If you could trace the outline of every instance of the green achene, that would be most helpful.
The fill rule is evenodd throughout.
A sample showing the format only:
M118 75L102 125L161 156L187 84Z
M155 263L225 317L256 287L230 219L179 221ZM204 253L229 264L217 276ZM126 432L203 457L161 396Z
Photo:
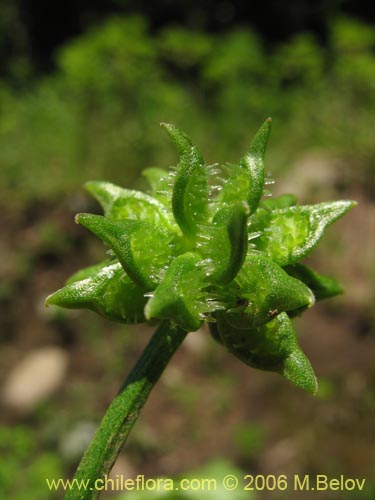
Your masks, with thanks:
M272 122L268 118L256 134L245 155L236 163L217 168L206 164L201 153L186 134L171 124L161 124L176 145L179 155L178 165L168 171L157 167L146 169L144 174L150 186L149 193L121 188L108 182L88 182L86 187L102 206L105 215L77 214L76 221L101 239L110 249L110 259L75 274L64 287L48 297L45 303L70 308L88 308L109 319L126 323L151 322L160 324L151 342L107 414L92 449L88 451L77 474L99 477L109 469L120 446L105 445L106 427L113 425L119 443L124 440L138 414L132 406L133 402L138 412L170 358L188 332L196 331L207 321L213 337L231 353L249 366L278 373L297 386L313 394L317 392L317 382L310 363L300 347L290 319L310 307L318 300L335 296L342 291L340 285L331 278L319 275L300 262L315 248L329 226L356 205L353 201L333 201L301 206L291 194L262 200L265 185L264 158ZM135 413L126 424L118 402L123 397L123 407ZM83 498L97 498L87 493ZM142 382L141 373L149 383Z

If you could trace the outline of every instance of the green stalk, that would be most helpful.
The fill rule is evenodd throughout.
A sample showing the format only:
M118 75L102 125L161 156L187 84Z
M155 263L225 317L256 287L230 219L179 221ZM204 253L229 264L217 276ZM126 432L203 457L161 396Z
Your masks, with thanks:
M171 326L169 322L164 322L159 326L134 367L129 374L119 392L110 405L90 445L82 459L73 480L72 489L66 493L65 500L96 500L101 492L96 489L102 487L104 483L99 480L108 475L144 405L151 391L172 357L186 336L187 332L175 326Z

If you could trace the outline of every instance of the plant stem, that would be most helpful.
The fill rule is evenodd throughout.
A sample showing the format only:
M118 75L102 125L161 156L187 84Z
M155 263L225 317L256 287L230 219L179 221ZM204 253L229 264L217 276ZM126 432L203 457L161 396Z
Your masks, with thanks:
M161 375L171 358L188 333L177 327L172 327L168 322L164 322L158 327L141 356L126 379L119 392L110 405L89 447L83 457L74 477L75 480L71 490L66 493L65 500L96 500L101 492L96 489L104 486L103 478L108 475L144 405L153 387Z

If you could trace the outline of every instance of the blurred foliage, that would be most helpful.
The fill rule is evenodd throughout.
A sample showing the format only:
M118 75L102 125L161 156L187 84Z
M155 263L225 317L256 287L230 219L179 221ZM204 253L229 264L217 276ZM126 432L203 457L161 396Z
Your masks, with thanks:
M251 423L242 423L237 425L234 436L234 443L242 459L243 458L255 459L259 455L264 445L265 439L265 430L261 424Z
M248 142L247 133L268 115L272 115L275 123L270 161L272 170L284 166L306 148L324 148L344 160L347 167L343 182L355 182L367 187L375 148L371 135L371 120L375 97L375 64L372 57L375 35L371 27L357 21L341 18L332 23L328 45L323 48L311 33L301 33L282 44L266 50L261 40L250 29L239 28L217 35L170 26L155 34L150 34L145 21L140 17L125 18L118 16L66 44L57 54L57 71L33 82L28 89L11 87L7 80L0 81L0 167L2 198L16 202L13 193L17 189L17 202L55 197L71 189L75 189L87 179L99 178L130 184L145 166L175 161L157 126L160 121L172 121L198 139L209 157L220 155L229 160L234 147L240 148Z
M46 488L45 482L45 478L49 477L56 478L61 477L63 473L63 466L61 460L55 452L46 450L42 452L38 452L39 443L33 430L21 425L14 427L0 426L0 494L1 498L11 498L14 500L29 500L31 491L34 498L38 498L38 500L51 500L58 497Z
M228 489L224 488L223 484L223 479L229 475L238 478L240 485L245 473L229 462L222 460L217 460L202 466L197 470L193 471L189 471L174 479L174 485L178 485L180 480L189 480L191 485L191 490L173 491L166 491L154 489L150 489L145 491L133 491L117 497L113 500L152 500L156 499L167 500L199 500L204 496L208 500L226 500L228 497ZM249 491L245 491L240 487L233 489L230 493L231 500L250 500L254 498L253 492ZM188 483L184 482L184 488L186 488Z

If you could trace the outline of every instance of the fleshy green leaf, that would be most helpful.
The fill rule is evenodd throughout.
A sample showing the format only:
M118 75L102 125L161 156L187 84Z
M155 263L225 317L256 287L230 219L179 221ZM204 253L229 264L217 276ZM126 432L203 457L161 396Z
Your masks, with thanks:
M281 313L273 320L260 327L240 330L231 326L223 313L216 313L217 322L215 335L219 335L222 342L230 352L245 363L255 368L277 372L297 386L315 395L317 391L317 381L310 363L298 344L296 336L287 313Z
M297 199L294 195L290 194L285 194L278 197L273 198L269 198L265 200L263 200L260 204L260 208L264 208L270 210L280 209L287 208L293 206L297 204Z
M223 186L218 198L218 203L225 203L229 204L241 201L246 202L250 209L250 213L254 213L257 208L264 189L264 159L266 147L271 129L271 119L267 119L255 136L246 155L240 160L239 164L231 166L231 171L228 179Z
M76 221L92 232L105 242L114 252L126 272L139 287L146 291L152 291L160 281L165 269L172 257L174 250L172 242L174 236L167 232L163 226L154 226L141 221L129 220L114 221L102 216L90 214L77 214Z
M126 189L117 186L108 182L92 181L85 184L86 189L90 192L101 205L104 211L105 216L114 220L130 219L143 221L152 224L162 224L169 225L170 221L170 217L165 207L162 203L151 196L139 191Z
M97 272L93 273L93 265L86 270L91 276L82 280L72 282L63 288L58 290L46 299L46 305L56 305L67 308L74 309L84 308L92 310L108 319L128 323L136 323L145 321L143 312L146 301L142 290L135 285L125 273L119 262L108 265L104 264L97 266Z
M320 275L308 267L299 263L297 263L285 267L285 271L290 275L304 282L313 292L317 300L333 297L342 293L343 290L340 284L335 280L326 276Z
M81 281L85 279L93 277L104 268L119 261L112 259L107 259L105 261L79 270L69 277L66 281L66 285L68 285L78 281Z
M208 211L208 195L207 174L205 164L202 156L197 147L193 145L190 139L187 135L170 124L162 124L176 145L179 153L180 158L174 184L172 199L172 208L175 219L181 229L187 236L192 237L196 235L200 224L206 222Z
M308 255L319 242L328 226L341 217L357 204L352 201L335 201L313 205L297 206L269 211L262 209L256 213L251 225L251 231L261 231L262 233L254 242L257 249L263 251L282 267L296 262Z
M312 291L301 281L288 275L284 270L263 253L255 251L250 251L236 279L237 290L234 286L229 292L237 302L227 314L227 322L236 328L247 328L264 324L282 312L304 307L311 307L315 301Z
M245 203L239 203L220 209L216 214L213 219L212 225L202 228L201 240L197 245L203 255L207 260L207 264L211 269L210 278L213 283L225 284L233 280L241 267L246 256L248 236L247 233L247 220L249 212L248 207Z
M206 280L206 272L203 265L201 256L195 253L189 252L179 256L172 262L159 286L155 290L146 306L145 310L146 318L167 319L177 324L187 331L195 331L200 327L204 318L204 313L209 312L215 304L210 304L207 295L203 290L207 285Z
M172 196L171 173L161 168L155 167L150 167L142 171L142 175L147 179L151 189L152 196L158 199L161 199L165 203L170 200L171 196Z

